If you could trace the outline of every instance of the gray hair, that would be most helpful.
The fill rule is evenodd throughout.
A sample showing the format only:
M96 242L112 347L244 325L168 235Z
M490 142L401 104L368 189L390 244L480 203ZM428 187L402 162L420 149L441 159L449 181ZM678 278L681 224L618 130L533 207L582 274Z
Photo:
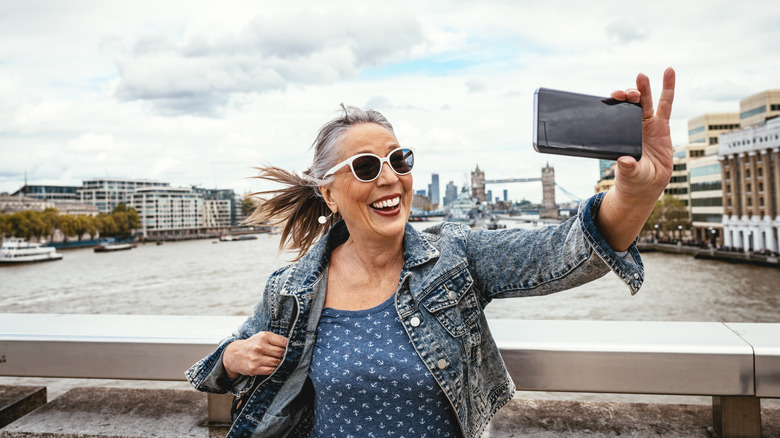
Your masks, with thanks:
M283 184L284 188L254 193L262 202L243 223L253 225L269 222L283 226L280 244L280 251L286 248L299 251L295 260L300 259L317 240L327 232L332 225L340 219L340 213L331 213L319 190L319 186L329 185L333 180L333 176L323 176L339 162L341 145L348 130L353 126L364 123L373 123L383 127L395 136L392 126L383 115L372 109L365 109L341 104L343 114L322 126L312 146L314 153L312 165L302 175L272 166L259 167L257 178ZM327 217L326 224L320 224L317 219L321 216Z
M314 188L330 184L333 180L333 176L324 177L325 173L339 162L341 144L348 130L353 126L364 123L372 123L382 126L395 136L393 128L387 119L380 113L372 109L364 109L353 106L346 106L342 103L343 114L322 126L312 146L315 152L312 164L309 170L304 173L304 178L308 179Z

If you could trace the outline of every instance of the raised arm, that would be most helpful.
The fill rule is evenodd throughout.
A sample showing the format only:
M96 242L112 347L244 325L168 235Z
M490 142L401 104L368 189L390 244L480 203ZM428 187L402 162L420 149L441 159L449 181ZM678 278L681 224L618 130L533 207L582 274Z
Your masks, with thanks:
M626 250L636 238L653 209L656 202L669 182L673 168L673 151L669 123L674 95L675 73L672 68L666 68L663 79L663 88L657 109L654 109L651 91L648 77L642 73L638 75L636 81L637 88L614 92L610 95L615 99L641 103L643 113L643 146L642 157L638 162L631 157L626 156L618 158L616 167L615 186L607 193L596 220L597 228L614 250L621 251Z

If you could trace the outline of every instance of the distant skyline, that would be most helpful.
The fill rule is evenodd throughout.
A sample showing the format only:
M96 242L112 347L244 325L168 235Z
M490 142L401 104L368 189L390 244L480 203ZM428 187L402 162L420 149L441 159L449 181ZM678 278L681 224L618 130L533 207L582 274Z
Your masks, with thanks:
M242 193L269 188L251 177L254 167L266 163L301 172L311 163L310 145L319 127L335 115L340 103L375 108L387 116L402 144L416 147L415 191L426 189L434 172L439 174L441 188L451 181L461 187L478 164L488 179L539 176L547 162L556 169L556 182L579 197L589 197L599 176L599 161L537 154L531 146L532 92L541 86L601 95L633 86L637 72L649 75L657 103L663 69L670 65L677 70L677 90L672 117L673 144L687 144L687 119L706 113L739 111L739 99L765 90L780 88L780 7L773 2L713 1L689 6L666 0L645 3L564 1L551 3L495 1L367 2L296 2L292 5L262 2L189 2L34 0L0 3L0 185L0 192L14 192L24 184L25 171L30 184L80 185L83 180L106 177L162 180L179 187L229 188ZM541 183L487 186L494 194L508 190L509 200L541 201Z

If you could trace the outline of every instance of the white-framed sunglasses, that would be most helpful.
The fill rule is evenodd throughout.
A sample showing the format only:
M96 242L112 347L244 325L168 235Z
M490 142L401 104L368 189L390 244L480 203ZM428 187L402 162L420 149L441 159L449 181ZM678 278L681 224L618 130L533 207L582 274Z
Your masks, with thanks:
M414 149L401 147L390 151L387 156L383 158L371 153L364 153L355 155L340 163L331 168L324 176L324 178L333 174L344 166L348 164L354 176L359 180L365 182L370 182L378 178L386 161L397 175L405 175L411 172L414 164Z

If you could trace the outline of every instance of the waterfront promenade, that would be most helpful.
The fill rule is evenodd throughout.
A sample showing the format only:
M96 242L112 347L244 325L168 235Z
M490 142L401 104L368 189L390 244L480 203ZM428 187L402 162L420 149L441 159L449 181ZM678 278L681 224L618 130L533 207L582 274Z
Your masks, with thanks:
M721 261L732 263L741 263L769 267L780 268L780 257L772 254L765 254L733 250L728 250L706 247L686 245L682 243L671 243L649 242L638 242L637 246L642 253L657 251L673 254L684 254L691 255L699 259L705 259Z

